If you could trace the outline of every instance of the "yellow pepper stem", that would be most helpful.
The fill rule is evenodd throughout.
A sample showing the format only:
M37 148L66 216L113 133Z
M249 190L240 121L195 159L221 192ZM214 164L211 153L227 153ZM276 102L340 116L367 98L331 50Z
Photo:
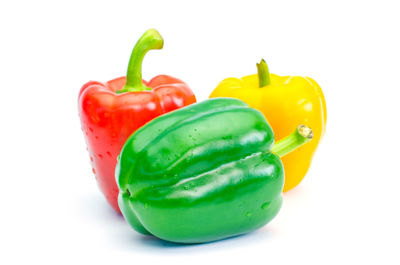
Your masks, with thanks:
M271 151L280 157L282 157L303 145L304 144L310 141L313 137L313 133L312 129L304 125L299 125L293 133L286 137L282 139L274 145Z
M269 71L268 66L264 59L261 59L260 63L256 64L258 73L259 81L259 86L260 88L266 86L270 84L270 75Z

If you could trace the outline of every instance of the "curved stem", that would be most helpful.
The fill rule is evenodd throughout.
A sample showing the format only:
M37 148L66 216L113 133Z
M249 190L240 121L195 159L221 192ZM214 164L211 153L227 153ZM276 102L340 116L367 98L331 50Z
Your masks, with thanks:
M304 125L299 125L293 133L286 137L282 139L274 145L271 151L280 157L282 157L303 145L304 144L310 141L313 137L313 133L312 129Z
M149 50L156 49L163 49L163 38L156 29L150 29L145 32L137 42L133 49L129 62L128 67L126 78L126 83L122 90L118 91L118 93L147 90L151 90L151 88L145 86L142 81L142 63L145 55Z
M259 86L260 88L266 86L270 84L270 75L269 71L268 66L264 59L263 59L259 62L261 63L256 64L257 66L258 75L259 79Z

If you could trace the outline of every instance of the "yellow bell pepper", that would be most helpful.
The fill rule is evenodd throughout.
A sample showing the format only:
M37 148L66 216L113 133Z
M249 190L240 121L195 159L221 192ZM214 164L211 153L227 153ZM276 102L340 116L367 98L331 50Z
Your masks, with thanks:
M295 127L300 123L312 128L314 140L282 158L285 171L285 182L283 191L287 191L293 188L299 184L306 174L310 166L312 158L320 140L323 136L325 132L327 116L326 105L323 93L319 85L312 79L307 77L293 76L280 76L269 73L268 67L263 59L257 66L258 74L251 75L240 78L228 78L220 82L209 98L218 97L230 97L239 99L245 101L249 106L262 112L274 131L275 135L277 141L290 134Z

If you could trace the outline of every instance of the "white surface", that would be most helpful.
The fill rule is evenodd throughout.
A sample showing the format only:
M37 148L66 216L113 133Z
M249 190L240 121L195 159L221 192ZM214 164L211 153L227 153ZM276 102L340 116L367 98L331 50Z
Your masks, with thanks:
M398 1L273 1L209 1L113 1L109 6L98 2L70 1L63 4L51 0L0 3L1 46L0 53L1 104L0 157L1 164L0 195L1 213L0 224L0 264L96 264L229 264L236 263L291 264L399 264L399 205L400 201L399 142L400 54ZM143 68L145 79L163 73L181 78L191 86L199 100L204 100L221 79L231 76L241 77L256 72L255 64L262 57L268 61L271 72L282 75L307 75L314 78L322 87L326 97L328 109L327 133L320 146L308 175L298 188L284 195L284 205L278 216L267 226L250 234L209 244L182 246L171 244L137 234L106 204L91 172L77 113L77 97L80 86L89 80L106 81L124 74L132 47L139 36L150 27L156 27L165 39L164 50L150 52L145 59Z

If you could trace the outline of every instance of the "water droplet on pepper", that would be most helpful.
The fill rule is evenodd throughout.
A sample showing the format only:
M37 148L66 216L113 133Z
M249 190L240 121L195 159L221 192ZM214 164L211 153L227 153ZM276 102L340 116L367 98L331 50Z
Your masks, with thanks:
M264 210L267 208L268 208L268 207L270 204L270 202L266 202L262 204L261 208Z

